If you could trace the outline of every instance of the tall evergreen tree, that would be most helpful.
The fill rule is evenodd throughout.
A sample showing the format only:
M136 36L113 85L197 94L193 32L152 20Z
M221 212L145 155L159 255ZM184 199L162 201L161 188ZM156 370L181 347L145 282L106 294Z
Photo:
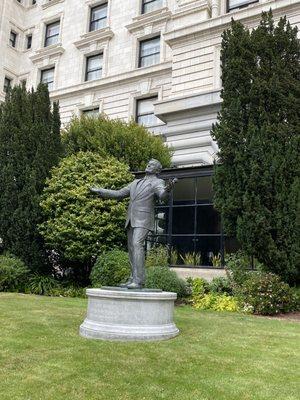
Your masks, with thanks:
M58 105L54 104L52 111L47 87L41 84L36 91L27 92L24 86L12 87L0 109L0 236L3 241L3 247L23 259L30 268L41 271L47 267L47 259L42 238L37 231L37 224L41 222L40 197L46 179L52 166L57 164L62 150L60 139L60 123Z
M271 11L263 14L260 25L250 33L242 24L233 21L231 28L223 34L221 59L223 88L222 93L223 102L218 122L214 127L212 132L219 145L219 162L215 168L214 188L215 192L215 205L222 215L226 233L236 236L244 250L265 264L268 270L278 274L288 281L295 281L299 276L299 176L300 160L299 156L300 132L300 46L297 36L297 28L293 28L283 17L275 26Z

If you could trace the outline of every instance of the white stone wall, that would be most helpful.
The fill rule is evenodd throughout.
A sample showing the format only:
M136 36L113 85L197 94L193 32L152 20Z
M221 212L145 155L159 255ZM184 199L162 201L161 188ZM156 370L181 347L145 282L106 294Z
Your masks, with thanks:
M0 0L0 101L4 99L3 84L5 75L13 80L13 85L26 78L28 88L36 86L40 80L41 70L55 65L54 89L51 93L52 100L60 100L62 123L67 123L74 114L79 115L83 110L99 106L100 111L112 118L134 119L136 99L154 95L159 97L154 111L163 120L162 124L154 129L155 134L164 133L168 144L174 148L174 165L195 165L212 163L217 148L210 136L211 124L215 121L220 101L218 91L220 87L220 53L221 33L229 25L231 17L242 20L250 28L258 23L261 11L272 7L276 19L285 14L293 25L300 25L300 0L261 0L244 8L226 13L226 0L165 0L161 9L144 15L140 14L141 0L108 0L108 28L89 33L89 7L99 4L102 0L38 0L34 6L31 0L22 0L22 5L16 0ZM138 40L162 34L160 63L151 67L137 68L138 56ZM101 79L84 82L85 56L100 51L104 54L103 74ZM45 25L60 19L60 37L57 45L44 48ZM18 34L17 47L13 48L8 44L11 28ZM29 33L33 35L32 48L26 51L26 37Z

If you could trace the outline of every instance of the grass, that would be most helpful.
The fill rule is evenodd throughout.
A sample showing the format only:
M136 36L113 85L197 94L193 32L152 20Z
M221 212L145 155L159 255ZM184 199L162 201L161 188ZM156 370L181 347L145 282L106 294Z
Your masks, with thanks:
M87 340L78 336L78 329L85 316L87 300L81 299L51 298L38 296L2 293L0 299L0 396L1 400L140 400L166 399L171 400L208 400L299 399L300 387L299 355L300 325L296 322L228 313L204 312L195 311L189 307L177 307L175 313L175 321L181 332L180 336L169 341L148 343L124 343Z

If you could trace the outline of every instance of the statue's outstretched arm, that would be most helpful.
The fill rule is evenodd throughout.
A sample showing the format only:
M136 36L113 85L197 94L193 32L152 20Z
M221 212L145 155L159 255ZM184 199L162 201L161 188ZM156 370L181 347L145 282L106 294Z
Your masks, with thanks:
M162 184L158 185L155 189L155 192L159 200L162 201L166 200L168 197L176 182L177 182L177 178L175 178L173 179L168 181L167 184Z
M119 190L113 190L101 188L96 188L94 187L90 188L90 190L91 192L96 194L100 197L105 198L118 199L122 199L130 196L130 185L127 186Z

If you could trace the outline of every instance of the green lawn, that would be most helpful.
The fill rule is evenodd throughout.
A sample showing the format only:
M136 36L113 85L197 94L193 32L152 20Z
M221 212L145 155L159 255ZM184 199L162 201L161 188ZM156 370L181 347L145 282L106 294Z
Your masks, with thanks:
M181 332L177 338L163 342L141 343L128 343L93 341L81 338L78 334L78 329L85 316L86 300L42 297L27 295L1 293L0 299L0 400L80 400L93 400L98 399L111 400L153 400L157 399L180 400L193 399L197 400L294 399L299 399L300 365L300 324L295 322L227 313L205 312L195 311L189 307L177 307L175 313L175 321Z

